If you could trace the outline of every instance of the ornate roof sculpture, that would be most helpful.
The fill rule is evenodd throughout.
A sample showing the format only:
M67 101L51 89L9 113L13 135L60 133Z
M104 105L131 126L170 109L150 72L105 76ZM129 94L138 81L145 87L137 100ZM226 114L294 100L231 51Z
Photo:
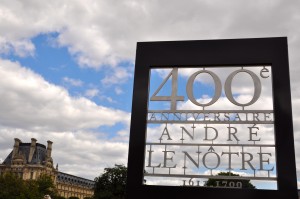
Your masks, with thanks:
M54 169L53 160L51 155L52 151L52 141L47 141L47 148L45 145L38 143L36 139L34 138L31 139L31 143L24 143L19 139L15 137L15 141L12 152L7 156L2 164L0 162L0 174L7 172L13 172L20 176L23 180L33 179L37 179L40 175L45 174L50 175L55 183L57 188L60 195L67 198L73 196L78 197L82 199L85 197L91 197L93 194L93 190L95 182L91 180L86 179L65 173L58 171L58 163Z
M52 143L54 142L48 141L47 149L45 145L38 143L35 142L38 141L34 138L31 139L31 143L22 143L21 139L15 138L15 142L13 150L6 158L3 163L4 164L8 166L10 165L17 164L38 164L45 165L48 163L52 165L53 165L53 160L51 156L52 148Z

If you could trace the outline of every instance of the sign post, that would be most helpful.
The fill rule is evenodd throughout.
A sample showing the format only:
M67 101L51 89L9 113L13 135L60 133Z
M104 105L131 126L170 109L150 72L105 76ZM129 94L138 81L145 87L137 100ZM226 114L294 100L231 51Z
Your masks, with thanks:
M138 43L137 49L129 151L128 168L127 198L178 198L186 196L231 199L246 198L286 198L297 199L297 188L292 121L287 46L287 38L263 38L257 39L157 42L146 42Z

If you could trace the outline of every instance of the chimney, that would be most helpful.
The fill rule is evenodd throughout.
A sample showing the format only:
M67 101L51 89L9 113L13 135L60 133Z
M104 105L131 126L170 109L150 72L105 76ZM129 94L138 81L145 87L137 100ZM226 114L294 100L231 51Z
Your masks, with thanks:
M33 155L35 151L36 147L36 141L38 141L34 138L31 138L31 143L29 155L28 160L29 163L32 161Z
M18 155L19 149L19 144L22 143L20 139L16 138L14 139L15 141L13 151L12 157L14 157L17 153Z
M51 158L49 157L51 157L52 147L53 142L48 140L47 143L48 143L47 148L47 157Z

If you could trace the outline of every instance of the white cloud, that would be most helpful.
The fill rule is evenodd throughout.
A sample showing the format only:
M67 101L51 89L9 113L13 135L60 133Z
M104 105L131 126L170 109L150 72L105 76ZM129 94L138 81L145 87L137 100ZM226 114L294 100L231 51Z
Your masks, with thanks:
M14 51L15 49L15 54L21 57L32 56L34 55L35 47L32 43L33 42L31 42L27 40L22 40L24 41L20 40L22 41L17 41L12 44L15 46Z
M118 95L123 94L125 92L119 87L115 87L115 93Z
M99 90L94 88L92 89L90 89L86 90L84 95L88 97L88 98L92 98L98 95L99 94Z
M300 49L300 15L299 11L300 1L269 0L253 1L234 0L224 1L220 0L208 1L201 1L193 0L188 3L181 1L139 1L135 0L118 2L110 1L76 0L63 2L58 0L46 1L37 1L31 0L21 1L2 0L0 4L0 54L7 54L12 53L18 56L34 56L35 48L31 40L35 36L54 32L58 34L57 46L66 47L81 66L99 69L103 68L117 72L117 64L123 61L133 61L137 41L164 40L183 40L256 37L288 36L289 42L290 69L294 113L295 140L297 152L300 146L300 118L299 113L300 104L298 103L300 83L299 77L300 69L298 65L300 61L299 53ZM0 91L1 97L0 102L0 125L31 129L63 129L88 128L106 124L110 125L125 119L124 113L99 106L84 98L71 98L66 90L48 83L40 76L11 62L1 60L1 68ZM102 82L106 84L115 84L126 80L130 73L128 68L117 74L109 73ZM298 169L300 164L300 158L296 158ZM3 63L10 66L3 69Z
M84 97L72 98L64 88L50 84L41 77L30 70L23 67L17 63L5 60L0 60L0 74L2 78L0 80L0 95L2 96L0 100L0 124L6 126L35 130L47 129L50 130L67 130L91 128L95 128L102 125L113 125L119 122L126 124L129 122L129 114L125 112L97 105L93 102Z
M118 102L111 97L103 95L102 95L98 97L100 98L98 99L109 102L110 103L116 103Z
M126 165L127 161L127 156L128 146L127 142L114 141L106 140L104 134L105 133L95 133L87 131L81 131L71 132L67 131L63 132L33 132L20 129L8 128L1 126L0 135L0 159L4 160L11 151L12 151L14 143L13 137L19 138L24 143L32 141L29 138L37 138L37 142L47 146L47 140L53 141L52 155L54 162L54 166L59 165L59 171L94 180L93 179L101 174L105 167L111 167L115 164L122 164Z
M101 80L101 83L105 85L119 84L122 83L127 82L128 78L132 76L126 68L116 67L114 68L112 68L112 69L109 73L105 78Z
M78 0L63 2L57 0L49 1L15 1L3 0L0 6L1 11L0 18L0 38L1 52L11 51L23 56L33 54L34 49L30 39L40 34L57 33L56 45L66 47L82 67L102 68L104 66L116 67L122 61L133 61L137 41L166 40L182 40L228 38L276 36L290 36L291 49L299 50L299 30L298 26L300 18L296 8L299 7L299 1L271 1L264 0L257 3L246 1L237 1L233 0L224 2L219 0L211 1L191 1L187 4L180 1L172 1L172 5L167 1L145 1L129 0L116 3L111 1ZM296 53L292 52L292 63L299 59ZM300 70L295 68L293 70Z
M70 86L74 86L79 87L83 85L83 81L79 80L80 79L75 79L67 77L64 77L63 80L63 82L72 85Z

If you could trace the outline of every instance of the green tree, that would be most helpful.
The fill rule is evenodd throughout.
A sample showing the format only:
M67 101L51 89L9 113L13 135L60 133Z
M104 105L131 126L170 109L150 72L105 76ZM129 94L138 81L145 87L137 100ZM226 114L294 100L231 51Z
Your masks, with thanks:
M115 165L115 167L111 168L106 168L104 169L104 173L98 177L95 178L94 197L96 199L121 199L125 198L126 185L127 175L127 169L125 166L121 165Z
M46 175L40 175L38 179L36 181L38 188L39 193L43 195L49 195L54 198L54 197L58 195L57 192L57 190L51 177L52 176Z
M61 196L58 196L54 197L54 199L67 199L65 197Z
M0 176L0 199L23 199L27 198L24 196L25 189L26 190L22 179L12 173L7 173L5 174Z
M23 181L25 188L26 198L34 199L38 199L43 198L43 196L39 191L39 189L38 184L36 180L25 180L27 181Z
M218 187L237 187L242 188L255 189L255 186L249 181L251 180L231 179L221 179L223 178L217 179L213 179L209 178L205 185L205 186ZM231 172L221 172L216 175L221 176L240 176L237 174L235 174Z
M5 174L0 176L0 199L42 199L45 194L51 195L52 199L56 199L57 195L57 191L52 180L50 176L43 175L41 176L36 180L24 180L12 173L7 173Z

